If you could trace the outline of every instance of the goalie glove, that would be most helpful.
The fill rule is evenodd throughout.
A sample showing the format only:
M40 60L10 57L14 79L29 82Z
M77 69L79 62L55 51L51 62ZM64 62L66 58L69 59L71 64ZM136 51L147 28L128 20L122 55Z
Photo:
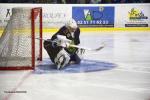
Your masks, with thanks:
M76 53L80 58L81 59L82 59L85 52L85 49L78 49L76 52Z
M66 37L61 35L57 35L57 38L52 41L52 45L53 47L60 46L64 48L68 48L71 42L72 41L66 38Z

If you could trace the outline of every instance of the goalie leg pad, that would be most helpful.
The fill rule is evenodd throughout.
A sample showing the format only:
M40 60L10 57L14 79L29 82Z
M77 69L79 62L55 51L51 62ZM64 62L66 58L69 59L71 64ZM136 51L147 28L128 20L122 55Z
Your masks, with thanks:
M57 66L57 69L65 68L64 67L69 63L70 59L70 55L63 49L61 50L60 51L57 55L54 60L54 62Z

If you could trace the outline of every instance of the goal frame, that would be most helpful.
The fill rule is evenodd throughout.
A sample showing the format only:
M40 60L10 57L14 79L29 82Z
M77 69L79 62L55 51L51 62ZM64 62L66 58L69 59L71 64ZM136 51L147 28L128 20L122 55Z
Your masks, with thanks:
M9 66L5 67L0 65L0 70L34 70L36 66L35 62L37 61L35 60L42 61L42 41L41 39L37 41L39 41L39 45L38 43L39 47L39 54L38 59L36 59L35 54L35 47L36 49L35 44L36 46L35 41L35 19L39 13L39 37L42 38L42 32L43 34L42 29L42 7L34 7L36 8L31 8L31 20L30 18L31 22L31 50L32 48L31 53L31 58L32 56L31 61L32 59L31 64L31 66Z

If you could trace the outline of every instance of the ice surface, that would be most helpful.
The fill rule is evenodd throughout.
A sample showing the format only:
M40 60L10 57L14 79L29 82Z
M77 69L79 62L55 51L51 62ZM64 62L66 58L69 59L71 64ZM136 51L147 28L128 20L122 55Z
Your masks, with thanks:
M60 71L55 70L53 65L48 58L48 56L45 51L45 49L43 53L44 57L44 61L37 67L35 71L0 71L0 100L150 100L150 40L150 33L148 32L100 32L98 33L85 33L81 34L81 45L95 48L102 42L106 42L106 47L102 50L98 52L94 53L94 52L87 51L81 64L82 65L72 65L65 69ZM20 91L23 93L7 93L10 91ZM43 37L49 37L48 35Z

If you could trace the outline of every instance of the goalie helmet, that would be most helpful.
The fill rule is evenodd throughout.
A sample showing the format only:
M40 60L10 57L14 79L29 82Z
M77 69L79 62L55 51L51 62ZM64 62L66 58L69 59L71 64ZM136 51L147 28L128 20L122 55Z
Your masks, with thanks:
M76 21L73 19L72 19L68 21L67 20L66 27L71 27L69 28L76 29L78 27Z

